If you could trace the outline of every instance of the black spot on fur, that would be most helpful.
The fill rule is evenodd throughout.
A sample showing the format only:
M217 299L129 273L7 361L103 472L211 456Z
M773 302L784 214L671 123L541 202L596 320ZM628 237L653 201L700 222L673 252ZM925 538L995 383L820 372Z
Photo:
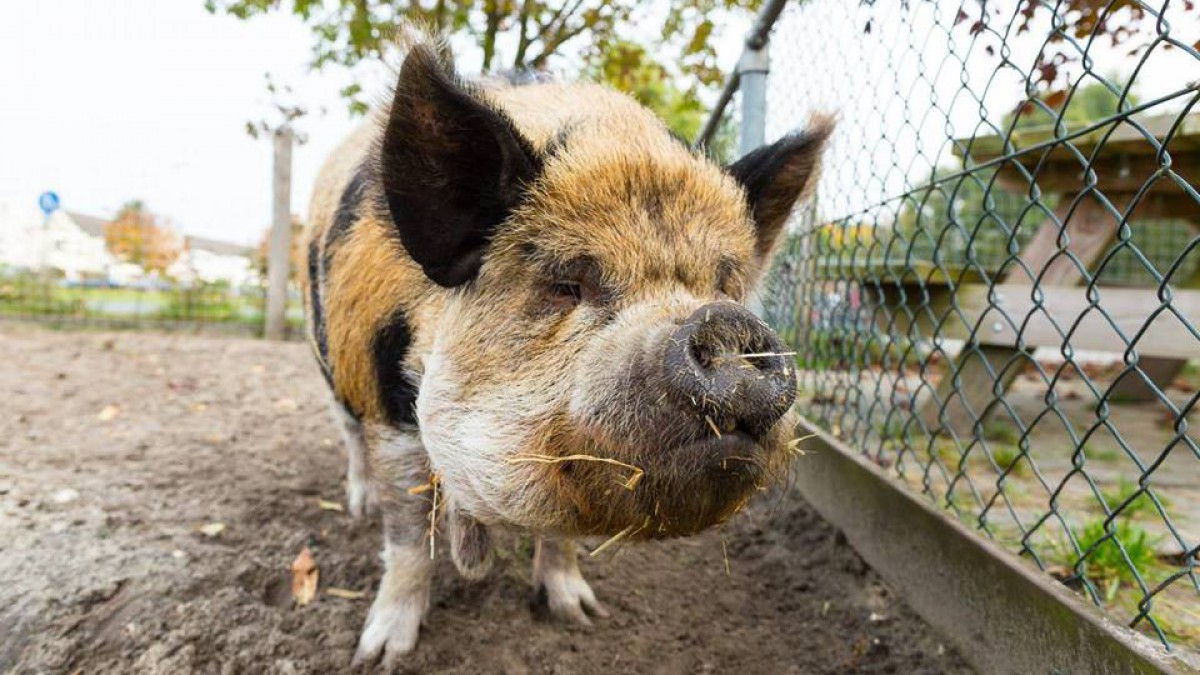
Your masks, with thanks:
M318 242L314 239L309 243L308 258L308 271L310 282L310 319L312 327L312 339L317 352L317 359L322 373L328 385L333 389L332 371L328 361L328 349L327 334L322 304L320 284L321 272L321 263Z
M365 195L366 186L368 182L368 165L364 162L355 171L341 196L332 224L326 232L324 245L326 266L328 266L333 249L352 232L356 222L360 218L361 210Z
M397 310L383 327L375 335L372 347L374 367L385 417L392 424L416 424L415 407L418 390L406 377L404 361L411 344L411 333L403 310Z

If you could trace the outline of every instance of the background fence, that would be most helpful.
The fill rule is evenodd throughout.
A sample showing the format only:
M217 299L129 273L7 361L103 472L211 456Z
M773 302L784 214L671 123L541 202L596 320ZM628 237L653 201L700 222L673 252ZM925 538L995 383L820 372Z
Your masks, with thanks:
M1 203L0 212L0 300L0 319L35 321L49 324L107 328L150 328L194 330L263 335L267 309L266 250L198 237L179 237L138 206L123 208L112 220L59 209L43 215L31 204ZM303 317L298 286L293 280L282 293L286 300L285 322L291 334L299 336Z
M33 321L52 325L98 328L137 328L183 330L251 335L256 336L263 334L266 299L266 289L260 284L237 286L226 283L184 283L169 278L126 284L94 280L68 280L52 269L0 267L0 320ZM298 338L303 320L301 302L293 288L289 294L288 315L289 334Z
M1200 131L1200 13L1192 2L1062 1L849 3L838 0L787 3L774 29L765 101L743 87L739 109L744 124L764 117L767 141L803 125L812 112L835 112L839 119L815 202L799 214L763 296L766 316L798 351L801 411L913 490L1171 650L1200 650L1200 405Z

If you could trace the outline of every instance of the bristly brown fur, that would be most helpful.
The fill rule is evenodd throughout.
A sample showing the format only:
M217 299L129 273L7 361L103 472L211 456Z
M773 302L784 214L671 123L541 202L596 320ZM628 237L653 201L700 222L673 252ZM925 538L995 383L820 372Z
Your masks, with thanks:
M701 287L715 285L715 270L731 249L747 260L755 242L741 188L719 167L673 141L660 119L627 97L596 85L547 84L482 90L482 95L507 114L537 150L560 142L522 211L525 217L517 228L499 234L487 263L498 268L524 264L515 251L520 243L536 238L543 253L564 259L589 253L598 257L623 287L681 280ZM450 292L433 285L399 246L384 213L379 213L379 185L367 183L358 220L332 251L321 250L330 267L323 291L331 368L338 398L367 420L379 419L381 408L369 358L371 339L383 321L398 309L434 316L440 297ZM322 169L310 211L312 218L304 238L321 242L353 173L376 147L381 123L376 115L339 148ZM701 234L711 257L680 256L679 241ZM757 270L738 269L734 291L739 296ZM411 323L418 327L416 341L428 340L416 320ZM302 280L306 298L312 280L305 273ZM420 373L420 362L407 365ZM567 126L570 130L565 139L559 133Z
M396 106L413 106L406 120L387 110L372 118L329 159L319 177L306 241L319 249L320 270L303 276L304 296L322 301L328 370L336 398L366 425L392 423L381 386L374 340L401 316L409 347L394 366L420 382L433 349L455 374L454 388L437 404L445 417L489 407L509 416L505 432L526 451L557 457L585 453L647 468L635 490L622 490L604 464L572 462L505 468L522 500L521 524L572 534L635 533L638 538L689 534L726 519L738 510L752 491L782 474L788 423L775 425L752 457L732 458L717 471L682 451L713 431L678 401L662 406L649 404L645 392L621 397L630 388L667 390L661 356L627 350L627 343L661 339L666 333L644 334L646 325L668 330L704 303L743 300L767 263L795 198L809 192L830 123L820 120L809 133L788 138L727 169L676 141L657 117L630 98L594 84L557 84L480 88L460 84L447 62L444 73L430 52L405 67ZM605 301L566 314L546 310L546 290L567 270L588 269ZM508 167L498 175L484 173L479 187L450 182L440 171L473 171L463 138L473 134L492 139L480 163ZM620 410L582 421L566 415L585 370L591 387L613 392L608 399L594 394L591 407ZM467 113L445 122L409 99L420 94ZM465 267L441 266L438 250L464 251ZM432 123L431 135L408 149L400 132L413 133ZM341 223L336 237L325 236L340 214L353 214L353 223ZM450 196L421 204L421 194L442 189ZM402 182L417 166L433 172L413 178L415 188ZM437 230L441 215L468 225ZM427 231L404 230L404 220L427 223ZM603 332L621 315L626 333ZM440 152L451 155L443 166L425 159ZM415 212L395 215L396 200ZM435 252L414 258L414 245ZM456 488L453 472L445 476L450 493ZM580 366L585 351L593 363Z

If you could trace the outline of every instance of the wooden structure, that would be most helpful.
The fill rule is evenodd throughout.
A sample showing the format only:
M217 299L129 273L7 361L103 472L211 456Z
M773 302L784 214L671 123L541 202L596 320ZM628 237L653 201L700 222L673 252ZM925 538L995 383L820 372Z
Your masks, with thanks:
M1173 379L1189 357L1200 357L1200 342L1171 314L1165 311L1155 289L1103 287L1095 307L1080 284L1109 250L1124 223L1137 228L1139 219L1164 218L1183 219L1200 228L1200 202L1183 185L1200 183L1200 115L1170 115L1110 123L1084 134L1067 133L1056 136L1052 127L1015 132L1008 141L994 136L958 141L974 165L993 164L1002 189L1028 194L1032 183L1043 193L1058 193L1058 207L1019 253L1021 265L1009 264L1002 281L992 286L976 283L966 272L942 271L938 278L908 278L920 286L902 293L910 307L918 302L932 310L914 310L919 334L963 338L970 341L932 396L921 403L921 417L930 429L969 434L975 423L989 415L1023 367L1034 347L1061 347L1066 339L1075 350L1127 351L1113 327L1135 342L1139 369L1159 387ZM1188 279L1172 279L1173 308L1200 325L1200 271ZM1129 399L1154 395L1143 379L1132 372L1115 385L1112 395ZM892 304L889 321L895 325L896 306Z

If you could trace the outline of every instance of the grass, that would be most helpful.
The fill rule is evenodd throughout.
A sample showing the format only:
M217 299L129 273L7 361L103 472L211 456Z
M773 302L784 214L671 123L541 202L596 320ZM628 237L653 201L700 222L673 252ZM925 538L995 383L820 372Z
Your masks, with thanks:
M1019 442L1021 434L1019 430L1015 424L1009 420L995 420L983 424L983 436L986 440L1011 446L1015 446Z
M1190 360L1184 367L1176 379L1180 381L1187 387L1192 390L1200 389L1200 360Z
M1029 464L1027 459L1025 462L1019 461L1024 457L1019 448L1013 445L997 445L990 448L991 452L992 458L1002 471L1008 471L1009 476L1020 475L1027 473L1029 469Z
M1138 577L1151 583L1157 568L1161 568L1155 549L1157 538L1152 538L1143 528L1124 519L1117 520L1111 535L1105 526L1106 518L1097 518L1085 524L1083 528L1074 532L1083 562L1083 572L1092 583L1100 587L1106 603L1113 604L1123 584L1127 584L1132 589ZM1056 558L1065 566L1074 568L1079 559L1073 548L1063 543L1057 546ZM1120 550L1124 548L1125 556Z
M1132 496L1141 489L1137 483L1122 477L1117 486L1101 491L1101 495L1110 509L1115 509L1119 507L1131 498L1134 499L1121 510L1120 516L1132 518L1140 514L1149 514L1156 513L1157 509L1148 492L1144 491L1135 498ZM1165 508L1170 505L1169 501L1160 494L1156 494L1160 502Z
M150 289L122 288L66 287L58 280L23 274L0 277L0 316L43 319L54 321L59 319L83 323L91 322L111 328L163 327L173 324L201 325L209 324L259 330L263 321L263 298L255 292L236 293L224 284L203 284L193 287L154 288ZM302 310L297 306L289 306L287 320L290 329L299 329L303 324Z

